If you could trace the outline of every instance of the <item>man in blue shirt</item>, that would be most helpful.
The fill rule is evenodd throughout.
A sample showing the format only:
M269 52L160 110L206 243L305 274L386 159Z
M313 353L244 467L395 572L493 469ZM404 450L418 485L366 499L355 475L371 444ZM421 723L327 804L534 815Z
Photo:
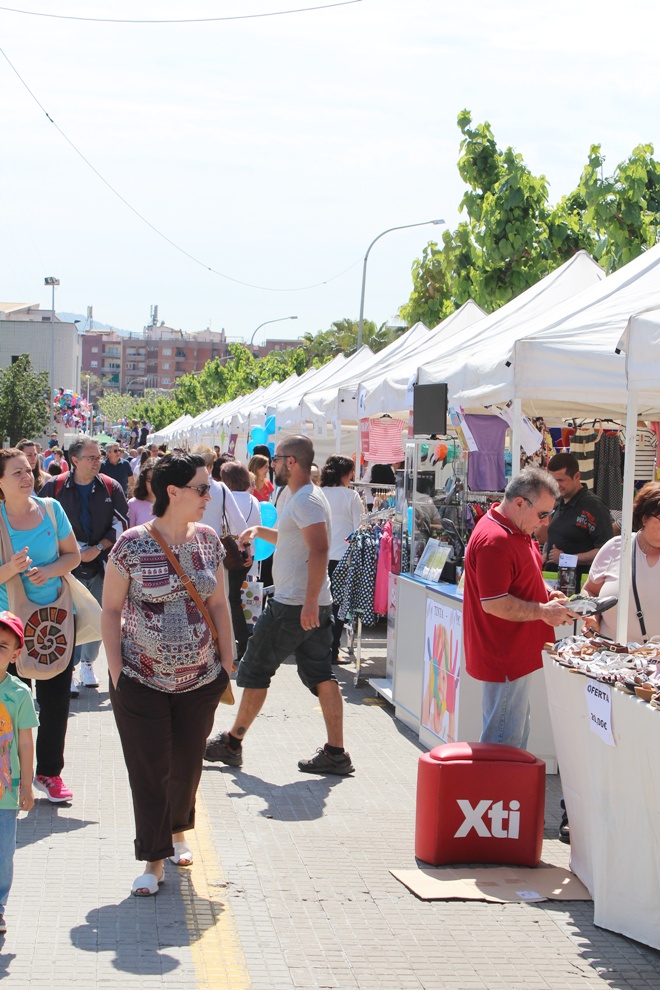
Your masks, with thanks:
M108 552L118 536L128 525L128 505L121 485L101 472L101 456L98 443L90 437L81 436L68 448L72 467L69 473L46 483L40 491L40 498L53 497L60 502L73 528L81 553L81 564L73 573L90 591L100 604L102 595L103 580ZM93 642L75 648L74 665L80 663L80 682L87 687L98 687L98 682L92 666L99 653L100 642ZM78 695L79 683L73 676L72 693L74 697Z
M131 467L130 462L122 458L122 452L118 443L110 443L106 449L106 458L101 465L101 473L106 475L119 483L126 497L129 495L129 490L133 488L134 479Z

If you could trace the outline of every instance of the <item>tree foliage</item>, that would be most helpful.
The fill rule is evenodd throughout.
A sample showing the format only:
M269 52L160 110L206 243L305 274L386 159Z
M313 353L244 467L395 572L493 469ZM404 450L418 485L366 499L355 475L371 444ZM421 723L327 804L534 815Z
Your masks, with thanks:
M40 436L48 426L50 415L49 401L50 397L49 375L48 371L34 372L29 354L21 354L15 362L0 372L0 436L9 439L9 445L13 446L24 437L31 438Z
M135 409L137 401L134 395L127 393L121 393L108 389L98 403L98 407L100 412L108 423L115 423L127 417L132 418L136 417Z
M660 163L654 160L652 144L635 147L630 158L618 165L610 178L603 175L604 158L599 145L593 145L576 189L553 206L549 203L546 177L533 175L515 149L499 150L489 123L473 125L470 113L465 109L457 119L462 136L458 170L467 187L459 208L466 216L454 231L444 231L441 244L430 242L412 266L413 290L401 313L410 326L419 319L431 328L471 298L489 313L540 280L582 248L590 252L609 273L657 243L660 218Z

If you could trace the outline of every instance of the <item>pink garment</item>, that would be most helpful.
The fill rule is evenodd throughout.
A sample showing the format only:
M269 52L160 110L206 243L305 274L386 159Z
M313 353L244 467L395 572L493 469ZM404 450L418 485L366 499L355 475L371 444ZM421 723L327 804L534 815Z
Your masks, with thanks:
M386 418L370 418L369 423L369 437L368 452L365 452L365 458L372 462L391 464L405 460L405 454L402 443L402 431L407 428L407 424L400 420L388 417Z
M388 586L389 574L392 569L392 524L389 520L385 525L381 537L374 592L374 610L377 614L386 615L388 610Z

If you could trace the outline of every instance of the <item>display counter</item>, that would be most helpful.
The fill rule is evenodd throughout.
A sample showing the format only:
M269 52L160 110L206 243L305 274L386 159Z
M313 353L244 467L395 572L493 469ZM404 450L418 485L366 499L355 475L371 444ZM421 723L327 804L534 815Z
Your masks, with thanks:
M397 582L396 611L396 632L392 686L392 698L396 716L418 734L421 742L430 749L441 743L453 741L479 741L482 724L481 683L466 673L462 641L462 596L454 585L423 581L406 575L399 575ZM538 670L532 677L531 703L532 713L528 750L545 761L547 773L557 773L557 765L543 670Z
M549 705L571 834L571 869L587 887L594 899L594 923L660 950L660 758L657 751L660 734L660 713L638 698L615 689L611 690L611 723L614 745L610 745L591 729L592 718L587 699L587 686L599 683L558 664L549 654L544 654L544 668Z

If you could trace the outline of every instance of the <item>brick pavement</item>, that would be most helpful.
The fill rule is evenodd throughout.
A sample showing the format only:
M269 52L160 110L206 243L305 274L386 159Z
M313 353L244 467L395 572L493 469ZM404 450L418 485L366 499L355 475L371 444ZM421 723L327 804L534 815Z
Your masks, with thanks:
M276 677L262 714L248 733L242 770L209 763L203 772L192 870L166 867L166 883L156 899L136 899L128 891L139 870L132 852L133 825L130 797L104 678L100 691L86 689L72 705L65 778L75 792L72 806L53 806L38 798L34 812L20 821L15 880L7 912L8 936L0 942L0 977L14 988L128 988L294 990L516 990L586 990L609 987L619 990L656 990L660 983L660 953L593 926L592 903L497 904L420 902L388 873L390 868L413 866L415 779L420 744L385 705L366 703L375 696L366 683L354 689L351 668L338 668L346 703L346 740L358 772L351 778L324 778L298 773L297 759L310 756L323 741L322 718L316 700L302 687L292 666L286 664ZM557 839L559 778L548 777L546 852L557 863L567 863L568 851ZM380 672L383 641L378 636L364 649L365 671ZM217 726L226 727L232 710L220 708Z

